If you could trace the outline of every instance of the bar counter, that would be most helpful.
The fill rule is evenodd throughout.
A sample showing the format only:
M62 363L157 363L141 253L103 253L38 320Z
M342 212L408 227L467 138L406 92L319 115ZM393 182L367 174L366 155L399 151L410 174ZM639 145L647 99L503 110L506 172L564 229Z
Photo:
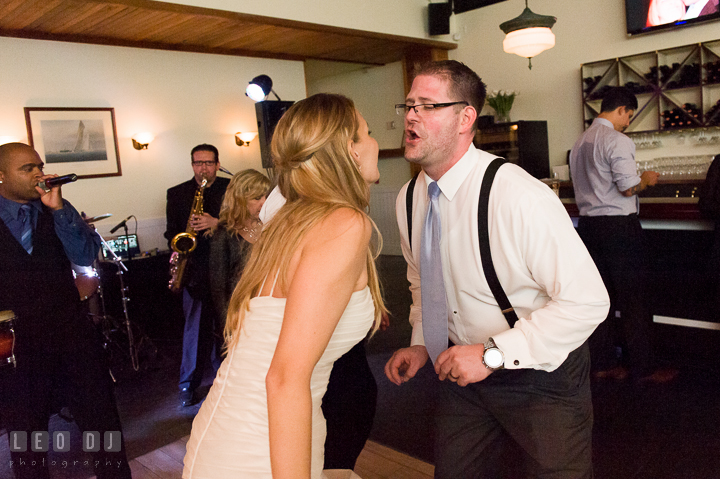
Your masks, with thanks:
M675 182L661 182L655 187L649 188L640 194L640 202L639 217L644 229L697 230L711 231L715 228L713 222L702 218L698 206L698 193L701 182L695 181ZM559 195L573 221L580 215L574 197L572 181L559 182ZM667 196L655 196L659 194L667 194Z
M663 182L641 193L639 215L645 234L647 255L649 259L647 275L648 294L647 299L654 323L652 328L656 354L668 360L670 351L681 350L690 357L703 358L716 358L716 347L720 325L720 315L718 311L718 286L708 265L714 242L714 222L701 218L698 206L698 194L701 181L694 180L682 182ZM560 197L576 227L579 212L575 202L571 181L558 183Z

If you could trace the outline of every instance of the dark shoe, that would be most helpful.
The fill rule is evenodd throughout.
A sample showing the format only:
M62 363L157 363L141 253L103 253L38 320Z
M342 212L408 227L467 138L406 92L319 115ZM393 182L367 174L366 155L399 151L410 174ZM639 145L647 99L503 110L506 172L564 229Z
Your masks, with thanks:
M599 379L612 379L621 381L627 379L629 373L627 369L621 366L617 366L609 370L596 372L593 374L594 378Z
M182 407L187 407L192 406L198 403L199 401L194 389L188 388L182 388L179 395L180 403Z
M644 377L639 380L642 383L663 384L668 383L672 381L677 377L679 373L678 369L670 368L659 368L649 375Z

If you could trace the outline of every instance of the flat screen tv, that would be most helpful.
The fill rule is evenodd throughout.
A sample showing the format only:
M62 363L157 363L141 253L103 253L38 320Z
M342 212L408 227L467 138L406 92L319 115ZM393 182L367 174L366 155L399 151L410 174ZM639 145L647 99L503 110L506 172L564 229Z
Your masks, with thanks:
M716 20L720 18L719 0L625 0L627 33L633 35L651 32L655 31L692 25L705 21Z

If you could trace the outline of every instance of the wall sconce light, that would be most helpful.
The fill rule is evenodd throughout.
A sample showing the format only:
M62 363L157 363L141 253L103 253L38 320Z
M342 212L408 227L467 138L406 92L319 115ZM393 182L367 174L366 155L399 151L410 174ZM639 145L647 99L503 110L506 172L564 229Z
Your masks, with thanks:
M154 134L147 132L135 134L132 138L132 142L133 146L136 150L142 150L147 149L149 144L154 140Z
M535 14L528 7L528 1L525 0L526 6L523 12L517 17L501 24L500 28L506 35L502 45L505 52L515 54L529 59L529 69L532 69L531 58L544 51L551 48L555 45L555 36L551 30L552 26L556 23L556 17L552 16Z
M276 92L272 89L273 83L270 77L263 74L252 79L246 89L246 96L257 102L265 100L271 91L279 102L280 99Z
M258 132L237 132L235 135L235 141L238 146L249 146L250 142L258 136Z

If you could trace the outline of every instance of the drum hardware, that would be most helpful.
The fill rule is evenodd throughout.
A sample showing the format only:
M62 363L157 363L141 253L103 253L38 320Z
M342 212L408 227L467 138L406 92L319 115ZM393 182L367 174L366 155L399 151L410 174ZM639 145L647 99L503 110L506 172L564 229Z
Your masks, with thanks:
M140 369L139 353L141 345L146 342L150 344L155 353L157 351L150 340L139 327L131 322L128 311L128 303L130 299L128 295L129 290L124 281L124 272L128 271L122 260L110 247L102 236L96 232L105 246L112 256L112 261L117 267L117 274L120 285L121 300L123 312L123 318L120 324L123 329L128 341L128 351L132 367L135 372ZM90 313L94 320L101 323L106 349L114 342L120 346L112 337L112 333L118 330L117 327L118 323L111 317L107 314L101 281L98 290L102 307L102 315Z
M14 312L6 309L5 311L0 311L0 367L7 364L12 364L13 367L16 367L16 359L14 353L15 340L14 323L16 318Z
M71 263L76 287L78 290L80 296L80 300L84 302L98 293L100 286L100 282L98 274L96 270L93 266L81 266Z
M91 224L104 219L108 218L112 216L112 214L110 213L103 214L92 217L86 217L86 216L83 211L81 215L85 222L89 224Z

